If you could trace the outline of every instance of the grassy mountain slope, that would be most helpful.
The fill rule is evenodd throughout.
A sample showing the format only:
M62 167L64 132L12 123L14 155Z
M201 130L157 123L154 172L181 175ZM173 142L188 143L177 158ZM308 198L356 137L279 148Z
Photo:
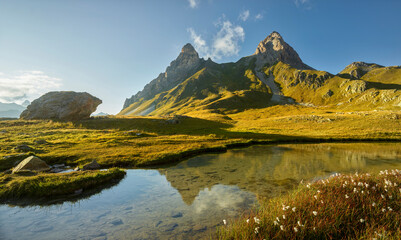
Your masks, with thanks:
M148 110L150 115L179 114L202 110L211 110L219 112L235 111L239 111L250 108L261 108L269 106L269 102L271 95L270 89L258 79L252 69L252 64L239 63L217 64L210 62L205 67L189 78L169 91L163 92L157 95L152 99L147 101L134 103L119 114L128 115L141 115L140 113Z
M343 78L342 75L335 76L323 71L311 70L300 70L293 68L285 63L279 62L273 66L263 69L266 75L273 75L276 83L279 85L284 95L292 98L298 103L311 104L317 106L325 106L358 110L379 109L401 109L401 84L401 80L398 76L401 72L399 68L377 68L368 72L360 79L351 79Z

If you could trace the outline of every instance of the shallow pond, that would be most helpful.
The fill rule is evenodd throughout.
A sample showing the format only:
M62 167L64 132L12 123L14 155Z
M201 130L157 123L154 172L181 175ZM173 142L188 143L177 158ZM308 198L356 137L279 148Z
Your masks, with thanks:
M119 184L87 198L76 201L66 201L60 204L24 207L0 205L0 239L198 239L209 238L215 231L215 227L222 224L223 219L231 220L246 210L252 209L260 199L273 197L287 192L297 186L302 179L307 181L328 176L333 173L364 172L375 172L386 169L401 168L401 143L325 143L323 144L287 144L271 146L254 146L247 148L231 150L221 154L206 154L181 162L174 166L149 170L127 170L127 176Z

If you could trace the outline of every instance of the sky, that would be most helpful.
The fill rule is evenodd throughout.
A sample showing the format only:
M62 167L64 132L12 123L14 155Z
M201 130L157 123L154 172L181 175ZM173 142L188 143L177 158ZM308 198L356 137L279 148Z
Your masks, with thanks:
M10 102L21 103L27 99L31 101L49 91L70 91L87 92L103 100L97 111L115 114L121 110L125 99L142 90L145 85L164 71L171 61L176 58L185 44L191 42L202 58L210 58L218 63L238 61L241 57L253 54L258 44L273 31L278 31L287 43L295 49L305 63L317 69L337 73L354 61L372 62L387 66L401 65L401 1L397 0L237 0L72 0L65 1L44 0L0 0L0 102Z

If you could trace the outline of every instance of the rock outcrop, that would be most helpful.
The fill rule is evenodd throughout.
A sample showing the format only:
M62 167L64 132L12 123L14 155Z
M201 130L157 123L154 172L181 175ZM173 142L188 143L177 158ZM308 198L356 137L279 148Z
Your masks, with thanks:
M298 69L314 69L309 66L303 63L301 59L295 50L288 44L287 44L279 33L274 31L270 35L260 42L255 52L252 56L256 56L257 61L256 62L257 67L263 67L267 65L271 66L275 64L280 61Z
M356 62L354 62L347 66L346 67L346 68L340 72L340 75L347 78L355 79L359 79L364 75L370 71L374 69L381 68L385 67L374 63Z
M95 170L100 169L100 165L98 164L96 160L91 161L93 162L87 164L83 166L83 170Z
M103 102L101 100L85 92L77 93L79 92L65 91L59 92L50 92L33 101L27 108L20 116L21 119L55 119L69 121L75 121L83 119L89 118L92 113L96 111L97 106Z
M17 173L25 171L35 171L39 172L46 171L50 170L50 167L44 161L39 158L35 156L31 156L29 157L28 157L18 164L12 171L12 173Z
M152 98L157 94L171 89L185 80L194 74L202 68L206 60L201 59L196 51L192 45L188 43L182 48L181 52L177 58L168 66L165 72L158 75L158 77L145 86L143 90L134 95L130 98L127 98L124 104L123 108L127 108L129 106L133 103L140 100L148 100Z

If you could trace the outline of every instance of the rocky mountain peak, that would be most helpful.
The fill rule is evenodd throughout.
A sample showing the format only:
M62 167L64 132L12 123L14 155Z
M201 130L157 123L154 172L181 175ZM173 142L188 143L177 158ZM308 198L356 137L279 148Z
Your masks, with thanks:
M189 43L185 44L187 45L184 45L181 51L181 53L187 53L194 54L192 53L198 54L193 46Z
M131 104L141 99L146 100L153 98L157 94L169 90L177 85L195 73L200 70L205 61L199 57L198 53L190 43L185 44L177 58L173 61L169 65L164 73L159 74L159 76L144 87L144 89L126 100L124 104L124 108L128 107Z
M282 36L278 32L274 31L264 39L264 40L260 42L256 49L255 53L252 55L257 57L257 66L261 67L267 64L272 65L280 61L288 64L296 68L303 69L313 69L307 65L303 63L296 51L289 45L285 42Z

